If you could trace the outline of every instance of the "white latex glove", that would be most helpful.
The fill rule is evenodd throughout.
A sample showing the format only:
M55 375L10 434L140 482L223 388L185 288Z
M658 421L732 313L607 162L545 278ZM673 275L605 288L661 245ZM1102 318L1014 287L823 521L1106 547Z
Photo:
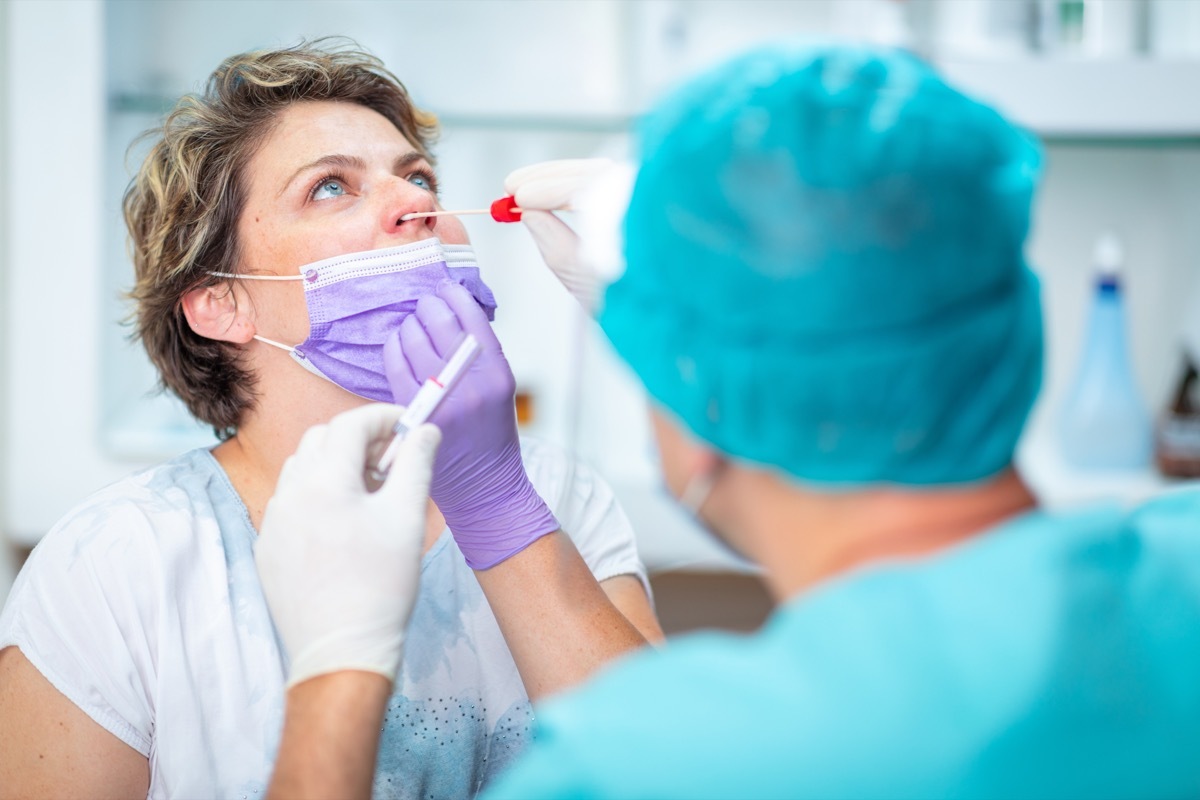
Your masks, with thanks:
M619 273L623 265L621 254L621 226L632 186L634 172L629 164L598 158L548 161L514 170L505 180L505 190L522 210L521 219L529 230L547 264L571 294L590 312L596 311L604 289ZM577 211L582 237L551 212L557 210Z
M254 553L266 600L291 661L287 687L322 674L342 670L376 671L394 682L401 658L406 626L415 603L432 463L442 434L434 425L422 425L408 434L382 487L370 493L363 479L368 458L389 441L393 425L399 420L404 407L388 404L374 404L347 412L306 432L296 452L285 462L275 493L268 504Z

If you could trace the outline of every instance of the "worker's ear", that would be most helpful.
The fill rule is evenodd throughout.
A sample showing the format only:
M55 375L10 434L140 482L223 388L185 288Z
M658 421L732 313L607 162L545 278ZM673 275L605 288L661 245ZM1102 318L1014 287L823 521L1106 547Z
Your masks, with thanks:
M715 450L705 443L696 441L691 457L696 468L696 472L703 474L713 474L724 463L724 458Z
M665 481L676 497L680 497L696 475L712 474L721 465L722 457L716 450L690 433L682 423L671 413L657 407L652 407L650 416L653 430L659 447L661 465Z
M216 285L198 288L187 292L181 300L181 306L190 328L198 335L210 339L240 344L250 343L257 330L248 311L252 307L245 296L239 304L237 287L228 283L221 283Z

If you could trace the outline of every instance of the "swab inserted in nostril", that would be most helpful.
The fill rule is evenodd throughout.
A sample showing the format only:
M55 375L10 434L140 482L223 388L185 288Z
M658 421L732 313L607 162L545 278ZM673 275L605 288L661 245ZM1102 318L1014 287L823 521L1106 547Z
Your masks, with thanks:
M404 221L420 218L442 216L480 215L489 213L496 222L520 222L522 210L516 206L515 197L507 196L494 201L488 209L448 210L425 212L411 212L401 216L399 220Z

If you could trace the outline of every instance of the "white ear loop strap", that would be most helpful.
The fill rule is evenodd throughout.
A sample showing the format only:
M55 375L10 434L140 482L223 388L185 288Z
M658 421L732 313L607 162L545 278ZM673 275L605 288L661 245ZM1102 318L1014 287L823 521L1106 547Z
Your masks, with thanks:
M294 353L296 348L256 334L252 338L265 344L281 349L290 353Z
M272 280L281 281L300 280L306 277L302 275L286 276L266 275L242 274L219 272L208 272L209 276L234 279L244 279L268 281ZM295 353L295 348L265 337L255 334L252 338L263 343L291 353Z
M219 272L208 272L210 276L234 279L243 279L269 281L285 281L302 280L306 277L302 274L292 275L266 275L242 274Z
M709 468L695 474L690 478L679 500L681 506L695 519L700 519L700 509L711 493L724 463L718 460Z

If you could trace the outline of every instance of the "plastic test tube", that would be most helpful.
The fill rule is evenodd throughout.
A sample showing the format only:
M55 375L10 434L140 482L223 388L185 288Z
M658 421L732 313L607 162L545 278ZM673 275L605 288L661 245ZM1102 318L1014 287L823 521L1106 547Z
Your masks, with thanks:
M478 354L480 347L475 336L468 334L438 375L427 379L421 387L393 429L394 437L380 458L377 466L370 470L371 477L377 480L384 480L394 460L400 444L409 431L426 422L461 375Z

